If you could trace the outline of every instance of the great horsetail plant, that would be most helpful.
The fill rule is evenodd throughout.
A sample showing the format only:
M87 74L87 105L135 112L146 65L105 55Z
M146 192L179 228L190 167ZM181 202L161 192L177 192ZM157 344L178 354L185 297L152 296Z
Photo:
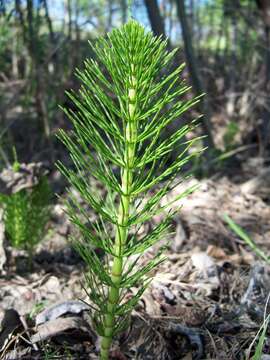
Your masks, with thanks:
M125 328L129 315L149 283L152 270L164 260L161 248L147 265L138 266L139 259L147 249L165 237L173 211L167 211L162 221L149 234L141 235L140 228L155 215L171 207L172 203L187 195L192 189L180 194L172 201L164 204L160 202L176 183L176 178L181 168L196 154L187 151L196 139L187 141L186 136L193 126L184 124L168 136L168 127L199 100L198 99L184 100L183 96L189 89L180 78L183 65L164 76L165 71L172 62L176 51L167 51L166 41L148 32L134 20L130 20L127 24L109 33L106 38L101 38L92 46L96 60L86 59L84 71L77 70L77 75L83 84L78 93L71 90L68 94L77 110L64 110L74 126L71 135L60 129L59 137L69 151L74 168L68 168L61 163L57 164L60 170L84 200L96 212L96 220L90 223L89 214L84 206L77 199L74 192L70 192L67 206L70 219L80 231L82 239L73 242L88 266L86 276L86 290L89 296L93 310L93 322L101 339L100 359L108 359L109 352L113 337ZM96 190L91 188L88 175L92 176L106 188L106 196L102 197ZM168 158L174 150L174 160L168 162ZM132 296L130 289L139 288Z
M0 205L3 205L4 209L4 215L5 229L12 246L26 250L28 254L29 267L31 270L33 263L33 255L35 246L42 240L50 215L51 190L46 175L40 178L38 183L30 189L21 189L20 191L10 194L0 194ZM20 166L18 162L13 164L13 168Z

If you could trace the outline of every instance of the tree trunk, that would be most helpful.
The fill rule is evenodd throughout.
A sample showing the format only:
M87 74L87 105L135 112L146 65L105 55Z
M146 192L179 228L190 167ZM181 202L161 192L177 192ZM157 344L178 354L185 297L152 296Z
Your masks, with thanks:
M122 24L125 24L127 21L127 16L128 12L127 9L128 11L127 4L127 0L121 0L121 12Z
M235 1L228 2L227 14L224 14L229 17L231 28L230 40L231 48L229 65L230 73L229 86L229 90L227 106L227 113L229 118L233 118L235 113L236 102L237 98L236 97L237 75L237 53L238 33L237 10L237 6L235 6Z
M17 79L19 78L18 63L18 57L17 40L17 27L15 24L13 32L12 47L12 77L13 79Z
M80 50L81 40L81 36L79 24L79 18L80 14L79 7L79 2L80 1L76 0L75 5L75 18L74 22L75 32L75 37L74 42L75 40L74 47L74 55L72 67L72 71L77 67L80 61L80 56L81 48Z
M199 74L197 62L194 52L193 45L192 46L191 36L188 24L186 13L185 4L184 0L176 0L177 10L177 14L181 25L185 51L187 64L193 88L197 96L198 95L203 94L205 91L201 80ZM202 124L204 131L207 136L205 140L205 145L209 148L214 149L214 143L213 138L211 133L210 114L210 110L207 98L205 95L201 101L201 111L203 115L202 120Z
M256 0L257 5L262 17L264 24L264 34L265 52L264 56L265 58L264 62L265 62L264 66L265 70L264 85L265 98L266 97L264 107L262 110L261 117L262 125L261 123L260 130L261 146L260 150L262 157L264 154L267 146L269 146L270 134L270 101L268 96L270 88L270 4L269 0Z
M16 14L18 15L19 21L21 26L23 39L25 44L27 43L27 34L26 36L27 31L24 18L23 12L21 8L21 2L20 0L16 0L15 2L15 6Z
M55 34L53 28L52 21L50 16L49 11L47 0L43 0L43 4L45 12L45 17L47 24L49 32L50 41L51 45L51 52L49 55L51 58L54 65L54 72L57 77L59 74L58 54L56 48L56 39Z
M68 40L71 41L72 39L72 13L71 4L71 0L67 0L66 3L67 18L68 30Z
M111 0L107 0L108 11L107 22L106 28L106 32L109 32L112 28L113 12L113 4Z
M47 139L50 137L50 129L49 120L45 103L44 99L45 95L44 94L43 73L39 57L36 51L35 46L37 43L36 35L37 29L34 29L33 20L33 0L27 0L27 11L28 33L28 46L29 52L32 62L32 69L34 77L35 85L35 101L36 109L38 116L42 119L44 127L44 132Z
M160 13L160 12L157 0L144 0L147 12L151 25L153 32L156 36L160 36L164 39L166 39L166 35L164 21ZM170 47L169 41L168 43L168 47Z

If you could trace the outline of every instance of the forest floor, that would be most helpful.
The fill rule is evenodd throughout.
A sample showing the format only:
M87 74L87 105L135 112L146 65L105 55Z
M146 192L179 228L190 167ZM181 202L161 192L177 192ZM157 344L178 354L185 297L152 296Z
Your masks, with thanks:
M220 173L208 179L185 181L173 190L178 194L192 184L199 183L199 189L182 201L182 210L173 220L174 232L167 253L167 259L153 274L153 280L134 311L128 329L114 344L112 351L112 359L220 359L249 359L254 352L253 341L269 311L268 304L270 289L270 267L260 261L244 242L230 231L224 220L224 214L228 214L236 223L242 226L265 253L270 253L270 227L269 176L269 170L264 169L260 157L245 161L234 177ZM1 323L0 342L0 359L97 359L98 342L88 317L87 297L81 286L84 269L82 261L67 242L71 227L59 201L54 206L48 232L43 242L38 246L32 271L27 270L27 257L25 253L2 245L2 270L0 281L0 319ZM154 218L152 223L148 223L143 230L147 232L160 218ZM264 348L266 355L270 350L270 340L266 339ZM157 249L151 249L140 262L144 261Z

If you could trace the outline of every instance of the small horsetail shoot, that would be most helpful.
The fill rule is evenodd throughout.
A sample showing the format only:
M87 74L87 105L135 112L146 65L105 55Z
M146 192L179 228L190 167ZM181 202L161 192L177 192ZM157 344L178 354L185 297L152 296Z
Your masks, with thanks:
M73 130L70 134L60 129L59 137L68 150L73 164L72 169L58 162L59 168L72 187L76 189L84 201L96 214L96 220L90 222L88 211L70 191L67 205L69 217L81 234L81 239L73 239L74 244L87 265L85 276L86 283L85 287L91 303L93 322L100 337L100 359L108 359L111 345L115 336L127 326L130 314L151 280L150 272L166 258L162 253L165 246L160 247L152 259L146 264L139 266L139 259L151 246L166 238L172 217L179 208L171 206L194 189L189 189L168 202L164 203L165 196L169 193L179 178L179 173L185 164L198 153L188 151L197 139L187 140L186 136L195 125L181 122L181 116L191 107L198 102L198 97L187 100L183 97L190 89L181 78L182 65L167 73L167 69L172 65L176 50L168 51L166 41L145 30L137 21L130 20L125 25L110 32L106 37L98 39L92 46L95 55L93 59L86 60L84 68L76 73L82 85L78 92L70 91L68 95L77 110L64 109L73 126ZM139 233L140 228L154 216L164 212L163 220L148 233L143 235ZM94 177L106 190L106 199L90 186L89 176ZM130 288L137 288L137 292L130 295ZM96 249L101 249L102 256L97 255Z

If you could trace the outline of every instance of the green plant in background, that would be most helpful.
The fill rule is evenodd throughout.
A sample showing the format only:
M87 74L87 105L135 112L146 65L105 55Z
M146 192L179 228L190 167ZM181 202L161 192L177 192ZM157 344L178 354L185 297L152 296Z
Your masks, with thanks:
M253 252L263 260L269 264L270 264L270 258L269 256L265 254L265 252L259 248L250 236L238 225L227 215L225 213L224 218L225 220L231 229L237 235L248 245Z
M15 193L8 195L0 194L0 201L4 206L4 219L6 232L13 246L19 248L24 249L28 252L30 266L32 263L33 249L43 237L45 228L49 218L49 208L51 193L47 178L45 176L40 179L38 184L34 186L31 190L27 189L23 189Z
M78 93L72 91L67 94L76 106L76 111L64 110L73 124L74 130L70 135L60 129L59 137L69 151L74 166L73 170L58 162L59 169L98 217L96 221L89 222L89 214L70 190L67 208L70 219L80 231L82 239L73 239L74 244L88 266L86 275L86 289L94 309L93 321L101 338L101 359L108 359L112 338L127 326L130 313L149 283L152 270L165 259L162 253L163 247L156 251L155 257L145 265L137 265L140 258L149 247L166 238L173 210L168 210L163 220L149 234L139 235L139 231L145 222L166 209L170 209L171 205L195 189L189 189L161 206L161 201L177 182L176 177L181 169L193 156L197 156L198 152L189 153L189 149L197 139L186 141L185 136L195 124L178 126L172 134L168 135L168 125L179 119L182 114L199 101L198 98L184 101L183 96L190 88L184 84L180 76L183 66L177 68L167 75L159 76L169 66L174 58L175 51L170 52L166 50L166 41L154 36L135 21L129 21L126 25L109 33L107 38L100 38L93 47L97 60L86 60L84 70L76 72L83 85ZM102 196L92 188L88 178L90 174L106 188L106 196ZM173 150L176 155L174 161L168 164L167 159ZM104 257L97 257L96 248L103 250ZM131 296L130 289L139 286L138 292ZM113 228L113 236L108 232Z
M253 340L248 350L249 354L246 358L246 360L249 360L250 358L250 353L255 344L256 340L257 342L257 343L255 347L255 352L251 359L252 360L261 360L263 355L263 351L265 343L268 337L267 335L268 327L269 329L270 313L267 317L265 316L263 323L260 328Z
M18 160L17 152L15 146L13 146L12 148L13 156L14 161L13 159L13 161L12 168L14 172L18 172L20 168L20 164Z
M224 133L223 139L225 147L225 151L227 151L233 148L235 144L235 139L236 135L240 132L239 127L237 123L233 121L230 121L227 125L225 135Z
M44 301L42 301L35 303L32 309L28 315L28 317L32 322L35 319L36 315L44 310L48 304L46 300Z
M259 360L262 358L264 345L267 337L267 332L269 325L270 318L270 314L267 315L266 312L270 294L269 294L265 308L264 321L252 342L251 343L248 350L247 360L250 359L250 353L256 342L258 340L257 344L255 347L255 352L251 359L254 360ZM270 264L270 257L265 254L256 244L244 230L238 225L225 213L224 218L225 220L233 232L241 238L249 247L254 253L267 263Z

